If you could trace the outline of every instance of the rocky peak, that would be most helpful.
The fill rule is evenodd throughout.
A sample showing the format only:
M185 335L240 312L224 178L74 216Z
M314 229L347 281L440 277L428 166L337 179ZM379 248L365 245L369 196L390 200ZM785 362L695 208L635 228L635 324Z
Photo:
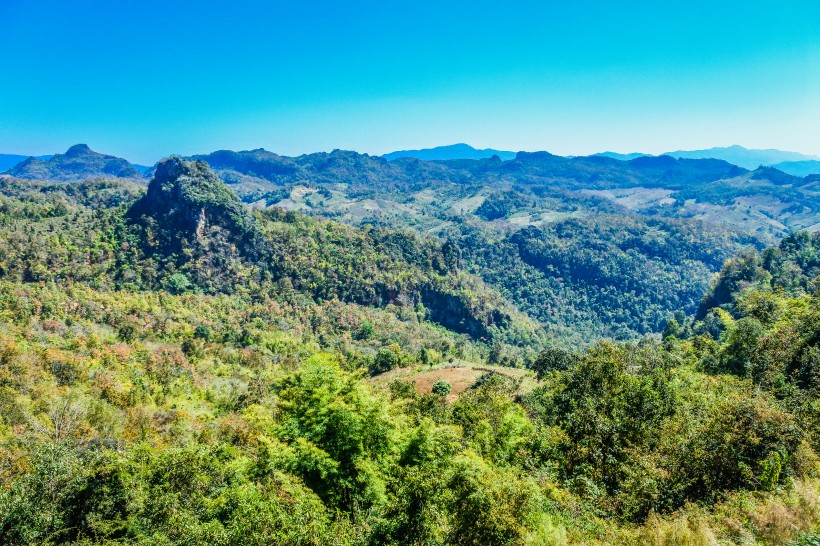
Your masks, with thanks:
M137 222L144 223L149 219L158 227L164 250L173 252L191 244L206 245L210 236L211 228L215 228L220 237L237 246L244 253L256 254L254 247L259 237L257 226L252 215L229 188L223 183L204 161L187 161L177 157L168 157L158 164L145 196L132 206L130 217Z
M92 151L88 145L84 144L77 144L70 147L63 155L68 158L76 158L84 156L93 155L102 155Z

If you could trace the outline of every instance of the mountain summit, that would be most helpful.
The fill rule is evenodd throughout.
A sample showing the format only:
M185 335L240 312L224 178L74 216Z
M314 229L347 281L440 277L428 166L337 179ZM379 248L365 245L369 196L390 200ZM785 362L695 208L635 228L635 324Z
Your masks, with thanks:
M37 180L50 180L66 182L101 177L130 178L141 178L140 172L126 160L121 158L92 151L87 144L77 144L72 146L63 154L57 154L47 159L29 158L9 169L7 173L18 178Z
M72 146L65 152L64 156L67 158L79 158L85 156L93 156L95 153L90 148L87 144L77 144Z
M820 173L820 158L795 152L785 151L774 149L748 149L738 145L696 150L679 150L665 153L661 155L682 159L719 159L749 170L754 170L761 166L774 167L793 176L805 176L816 173ZM593 155L628 161L641 157L649 156L652 154L634 153L625 154L613 152L601 152Z

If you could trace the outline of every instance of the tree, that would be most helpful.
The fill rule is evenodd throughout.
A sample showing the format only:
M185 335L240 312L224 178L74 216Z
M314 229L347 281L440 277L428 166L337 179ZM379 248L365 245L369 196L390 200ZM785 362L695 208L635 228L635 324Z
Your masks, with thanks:
M290 448L284 462L285 468L303 479L307 485L331 506L349 510L356 506L367 506L384 501L384 478L380 467L387 462L387 456L391 449L393 426L383 400L373 395L355 375L345 373L327 355L317 355L303 363L301 369L283 382L280 392L282 418L277 434Z
M631 447L649 445L658 438L661 422L675 412L675 394L667 372L661 368L643 369L632 363L634 349L603 342L594 347L566 372L563 378L564 386L553 398L557 424L568 434L569 443L566 447L566 471L586 473L590 479L602 484L609 490L617 489ZM627 370L627 363L639 369Z
M191 289L192 285L187 276L181 273L174 273L167 278L167 287L169 291L174 294L181 294Z
M400 359L398 354L393 350L389 348L382 348L377 353L374 359L370 370L372 374L380 374L391 370L399 366Z
M662 335L662 339L675 338L679 337L681 332L681 328L679 322L674 318L670 318L667 322L663 330Z
M577 355L565 349L558 347L550 347L541 352L532 365L532 368L535 372L539 380L543 380L551 371L563 371L569 369L578 359Z
M736 321L728 334L726 343L721 353L721 363L723 371L744 377L751 371L751 361L760 339L763 335L764 329L760 321L752 317L745 317Z
M354 339L361 340L368 340L372 338L374 334L374 328L371 322L367 321L363 321L358 330L354 334Z

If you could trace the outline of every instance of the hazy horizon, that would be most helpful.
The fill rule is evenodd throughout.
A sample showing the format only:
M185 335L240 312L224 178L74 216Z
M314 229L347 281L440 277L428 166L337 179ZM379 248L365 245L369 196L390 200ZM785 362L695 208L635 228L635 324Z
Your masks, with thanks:
M32 157L48 157L52 155L65 153L69 147L79 144L87 144L92 151L124 158L133 164L148 166L153 165L162 159L174 155L182 155L175 152L170 152L154 160L142 162L134 161L127 157L122 156L100 147L96 147L85 142L77 142L62 149L51 152L36 154L30 154L11 152L0 150L0 155L14 155ZM488 149L506 152L538 152L542 151L551 152L550 150L509 150L497 146L477 147L467 143L460 142L458 143L444 144L433 146L421 146L417 148L409 148L401 150L394 150L381 154L368 154L372 156L380 156L387 155L392 152L417 151L461 145L466 145L478 151ZM183 157L189 157L197 155L205 155L220 150L249 151L261 148L267 151L290 157L296 157L313 153L328 153L334 150L344 150L367 154L369 152L358 150L351 150L339 148L292 154L282 154L276 150L272 150L262 147L243 149L234 149L222 147L217 149L189 154ZM615 150L600 150L589 154L554 154L569 157L580 157L584 155L591 155L605 153L613 153L627 155L631 153L645 153L636 150L631 152L623 152ZM650 155L659 155L677 152L696 151L723 148L730 148L737 145L716 146L695 150L672 149ZM766 151L795 153L795 150L765 149L767 148L753 149L745 148L750 151ZM812 159L820 160L820 156L812 154L803 154L807 156L813 156Z
M724 3L690 2L683 11L659 7L654 2L585 2L570 6L525 1L513 5L484 2L414 3L413 8L372 2L265 5L236 1L228 7L215 2L160 3L152 0L133 7L86 0L69 4L12 0L0 4L4 30L0 37L5 71L14 84L0 86L0 153L40 155L61 152L76 142L144 165L171 153L189 155L221 149L267 149L287 156L343 148L373 155L466 142L474 147L518 151L546 150L561 155L586 155L602 151L653 153L739 145L752 149L778 149L820 156L820 28L820 4L810 1L746 2L741 10Z

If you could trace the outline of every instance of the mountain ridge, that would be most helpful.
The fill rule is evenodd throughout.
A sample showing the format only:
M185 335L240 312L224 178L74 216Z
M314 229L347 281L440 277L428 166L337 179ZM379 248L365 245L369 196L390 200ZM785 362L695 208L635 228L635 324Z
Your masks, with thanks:
M785 161L771 165L772 167L792 175L804 177L816 174L820 174L820 160L805 160L803 161Z
M774 149L751 149L738 145L724 147L715 147L706 149L669 151L657 155L665 155L681 159L720 159L752 171L760 166L780 166L791 174L803 176L820 172L820 157L801 153ZM485 159L497 155L503 160L510 160L516 158L516 153L490 149L479 150L463 143L422 149L394 151L381 156L391 161L408 157L418 159L439 161L469 159ZM622 153L610 151L603 151L585 157L605 157L625 161L653 155L641 152ZM571 159L584 156L563 156ZM818 162L817 166L809 162Z
M289 157L262 150L222 151L192 157L210 163L224 181L231 185L243 201L261 207L278 206L339 216L349 222L382 221L409 214L434 230L435 216L421 210L433 207L448 217L461 208L458 199L477 200L469 212L473 213L489 195L501 190L531 195L525 201L553 199L551 217L558 202L585 209L608 210L601 200L609 201L632 212L670 217L695 218L751 233L782 236L792 229L813 229L820 224L820 204L815 195L817 183L812 177L795 177L771 167L751 171L719 159L680 159L666 155L637 157L627 162L601 155L568 158L544 152L518 152L514 159L489 158L430 161L408 158L391 159L341 150ZM498 221L507 220L510 214L523 209L507 199L505 211L485 211ZM428 197L408 202L408 196L418 191L440 193L441 204L425 204ZM586 196L584 203L576 202L581 195Z

